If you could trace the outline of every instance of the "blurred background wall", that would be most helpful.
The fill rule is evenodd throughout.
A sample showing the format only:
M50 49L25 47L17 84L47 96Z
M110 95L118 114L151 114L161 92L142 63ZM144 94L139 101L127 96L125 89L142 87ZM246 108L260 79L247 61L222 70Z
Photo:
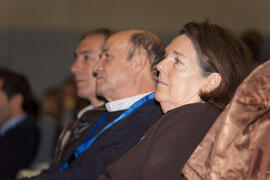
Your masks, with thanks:
M71 75L69 68L73 61L73 53L82 32L101 27L106 27L118 30L134 28L139 29L146 29L158 34L166 44L176 35L179 30L186 22L194 20L204 20L209 17L210 22L217 23L231 29L240 34L250 29L254 29L263 35L263 44L260 58L264 60L270 57L270 0L168 0L166 1L156 0L54 0L0 0L0 65L26 74L33 86L36 96L40 98L45 89L50 86L54 86L62 82L67 76Z

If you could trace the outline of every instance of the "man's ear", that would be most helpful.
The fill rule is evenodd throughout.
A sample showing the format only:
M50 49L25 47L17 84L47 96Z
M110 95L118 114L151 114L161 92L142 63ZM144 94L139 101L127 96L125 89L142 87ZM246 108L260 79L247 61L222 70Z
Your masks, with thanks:
M148 58L146 53L144 52L138 52L137 54L136 52L131 60L133 64L133 70L136 72L140 72L145 68L147 63L148 63Z
M219 86L222 80L221 76L219 75L221 74L214 72L216 73L212 73L207 77L206 82L202 90L204 92L210 92Z

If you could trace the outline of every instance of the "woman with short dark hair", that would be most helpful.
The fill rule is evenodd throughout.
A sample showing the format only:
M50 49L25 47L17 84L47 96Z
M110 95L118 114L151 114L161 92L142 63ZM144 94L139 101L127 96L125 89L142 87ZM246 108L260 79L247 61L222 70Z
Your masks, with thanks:
M184 179L181 170L192 153L203 138L220 113L232 97L236 88L248 73L251 61L251 57L249 51L239 38L232 32L217 25L206 22L200 23L192 22L186 24L175 39L169 44L166 50L166 56L157 66L159 73L157 88L155 96L156 100L160 102L164 115L145 135L139 143L118 161L109 167L106 175L102 175L99 179L115 179L119 180L124 179L153 179L157 180L166 179Z
M231 99L236 89L242 80L246 77L250 70L251 66L252 60L250 52L239 37L231 31L227 29L213 24L207 23L200 23L192 22L186 24L181 31L179 35L186 35L192 42L197 54L197 59L200 65L203 75L207 76L214 72L218 72L221 77L221 81L219 86L215 89L210 92L202 92L200 96L202 100L209 103L222 110Z

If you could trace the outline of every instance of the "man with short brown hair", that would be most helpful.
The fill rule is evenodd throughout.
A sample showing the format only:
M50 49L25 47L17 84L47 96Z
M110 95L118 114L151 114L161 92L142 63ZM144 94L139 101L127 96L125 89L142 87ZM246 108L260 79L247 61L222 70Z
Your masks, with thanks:
M101 53L104 46L105 42L108 38L113 32L112 30L105 28L101 28L89 32L83 35L76 49L74 54L75 60L71 67L71 71L74 75L76 83L77 89L77 95L81 98L89 100L90 104L78 112L77 117L77 121L68 125L61 134L57 145L54 159L53 164L58 163L66 146L69 142L77 139L83 131L89 127L91 123L91 118L86 115L90 112L87 111L97 110L96 116L104 112L99 112L101 106L105 105L104 99L101 99L96 96L96 79L93 74L92 67L97 63L100 58ZM93 112L90 113L93 114Z

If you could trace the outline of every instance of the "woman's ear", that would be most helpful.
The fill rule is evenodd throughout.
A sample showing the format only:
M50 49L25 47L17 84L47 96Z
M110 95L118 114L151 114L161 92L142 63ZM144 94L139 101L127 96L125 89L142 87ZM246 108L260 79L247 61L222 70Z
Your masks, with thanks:
M219 86L221 82L222 78L221 78L220 74L215 72L216 73L211 73L207 78L206 83L203 89L202 88L203 92L209 92L213 90Z

